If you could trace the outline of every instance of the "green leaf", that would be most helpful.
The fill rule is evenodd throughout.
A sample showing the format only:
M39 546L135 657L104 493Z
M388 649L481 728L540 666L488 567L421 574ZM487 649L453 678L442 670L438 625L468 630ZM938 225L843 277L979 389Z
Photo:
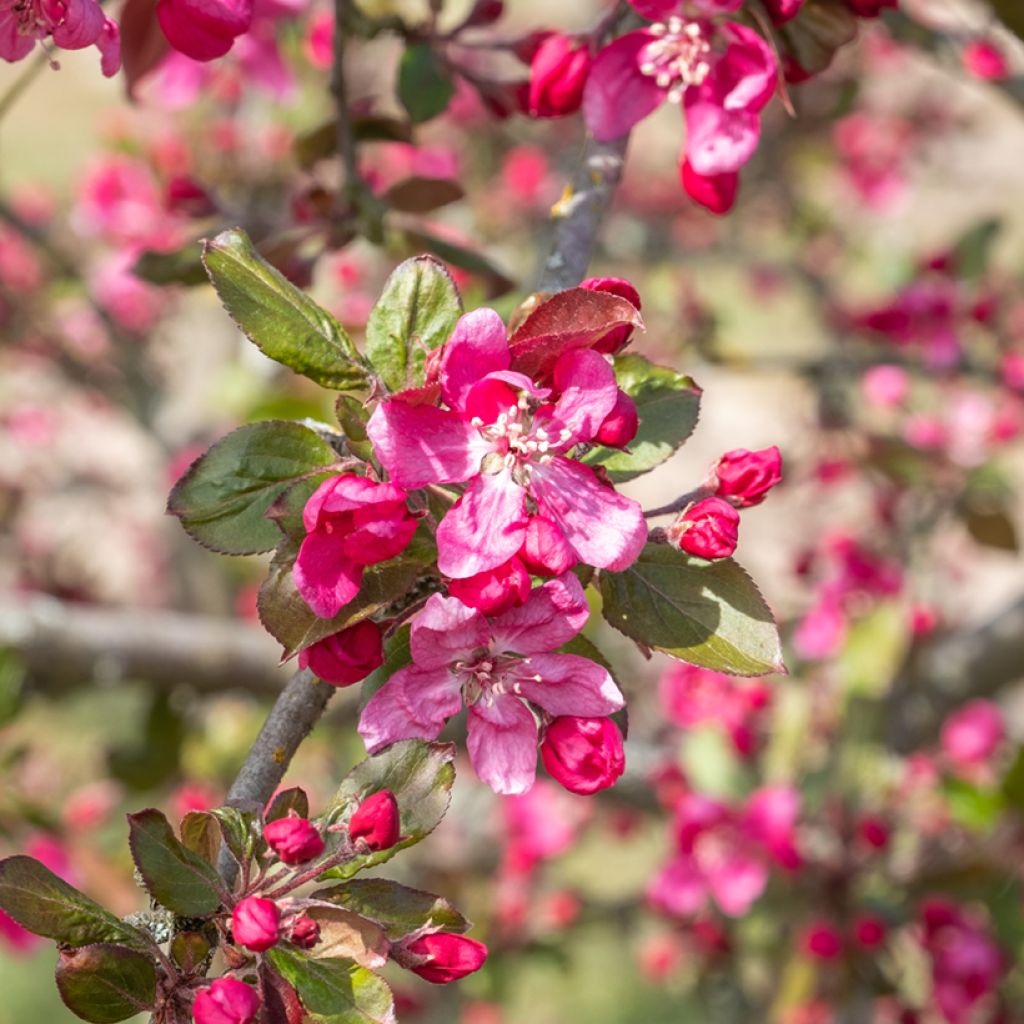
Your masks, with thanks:
M115 1024L155 1007L158 976L153 961L149 956L123 946L107 944L94 944L70 950L61 950L56 970L56 982L59 993L66 1006L81 1019L97 1024Z
M994 828L1007 805L1004 794L999 788L982 787L950 775L942 780L942 790L947 800L951 817L962 825L975 831L986 832Z
M992 248L1002 228L1001 221L994 219L987 219L980 222L961 235L952 248L952 256L957 278L961 280L976 280L985 274L989 268Z
M223 838L219 824L207 811L188 811L183 818L179 827L181 841L186 848L201 857L210 864L216 866Z
M325 814L325 820L330 823L346 819L366 797L385 789L392 791L400 808L401 839L395 846L359 857L325 873L323 877L347 879L363 869L386 861L399 851L420 842L438 825L449 807L454 776L454 746L450 744L428 743L418 740L401 741L356 765L342 782L332 805Z
M908 644L905 608L896 601L882 602L868 613L851 624L837 665L846 693L879 698L887 694L897 671L903 662Z
M604 601L603 615L612 626L644 646L655 648L681 660L707 668L736 675L757 675L785 671L776 623L760 592L745 571L731 559L708 562L685 554L667 545L648 544L631 567L620 573L601 571L598 584Z
M413 176L397 182L388 188L382 198L390 208L401 212L421 214L428 213L459 200L464 196L463 188L452 179Z
M221 881L214 867L198 854L189 849L178 840L164 815L154 808L128 815L130 829L129 844L134 862L149 892L160 905L182 916L199 917L213 914L221 904Z
M811 74L816 74L828 67L837 51L854 40L858 31L858 21L850 9L840 0L809 0L795 19L779 30L784 52L790 53L800 67Z
M266 959L296 990L308 1015L321 1024L392 1024L395 1018L392 994L386 983L371 971L352 965L350 961L333 959L314 959L297 951L279 945L266 952Z
M397 91L399 99L407 111L413 123L423 123L444 112L454 93L454 84L428 43L419 43L406 48L401 59L398 72Z
M19 855L0 861L0 908L27 930L69 946L78 947L98 943L121 944L148 951L152 944L148 936L122 921L57 876L36 859Z
M242 866L253 858L256 848L258 837L255 831L255 815L247 811L242 811L230 806L225 806L212 809L207 812L218 822L223 840L233 858Z
M370 879L355 879L315 892L312 897L334 903L380 925L390 940L395 941L429 925L435 929L450 932L465 932L470 924L448 900L427 892L407 887L391 880L374 878Z
M207 277L201 258L201 239L195 239L182 248L169 252L151 250L142 252L131 269L132 274L141 279L160 286L178 284L188 286L195 286L207 283Z
M366 349L368 358L387 387L394 391L416 387L422 384L427 353L443 344L448 338L462 313L462 306L458 291L447 269L431 256L420 256L405 261L389 276L382 293L369 315L366 330Z
M173 487L168 502L168 512L179 518L187 532L202 545L226 554L251 554L271 550L281 542L281 530L266 516L272 505L295 483L316 474L337 462L336 452L328 442L313 430L298 423L272 420L246 425L229 434L196 460Z
M425 575L425 566L421 560L403 557L369 567L365 570L358 595L332 619L323 619L316 616L299 594L292 575L296 546L286 541L273 560L269 574L260 591L257 604L260 621L270 634L280 642L289 656L345 628L370 617L410 592Z
M636 401L639 423L638 434L625 452L601 447L591 452L583 461L591 465L603 465L614 482L626 481L651 470L669 459L691 434L698 420L701 390L689 377L651 363L641 355L629 354L615 359L615 371L619 387Z
M271 822L286 817L293 810L299 817L308 818L309 814L309 804L307 795L304 790L298 787L292 787L278 792L270 804L265 815L265 822Z
M1005 25L1020 38L1024 40L1024 9L1019 0L992 0L992 5L996 14Z
M336 390L353 390L367 386L367 376L352 341L334 317L258 255L246 233L239 228L223 232L204 245L203 262L221 301L244 334L268 356L325 387Z
M404 242L413 250L427 250L449 264L472 273L481 283L488 298L493 299L505 294L514 287L514 283L505 272L480 253L420 228L408 228L403 231Z
M1007 802L1019 813L1024 813L1024 746L1020 746L1014 759L1002 780L1001 790Z

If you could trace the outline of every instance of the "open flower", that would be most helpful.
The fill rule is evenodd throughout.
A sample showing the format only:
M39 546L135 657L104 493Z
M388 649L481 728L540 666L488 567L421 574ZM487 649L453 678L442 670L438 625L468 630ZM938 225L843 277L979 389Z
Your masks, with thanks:
M536 773L538 728L531 704L551 716L605 717L623 706L623 697L605 668L581 656L553 652L573 638L588 619L588 606L581 584L571 573L534 588L525 604L491 620L451 597L432 595L411 626L412 664L398 671L369 701L360 718L359 730L371 754L403 738L435 739L447 720L468 705L468 750L475 772L498 793L515 794L530 790Z
M37 41L52 40L53 45L70 51L95 45L100 49L102 73L109 78L120 69L120 37L118 24L104 14L97 0L0 0L0 58L12 62L22 59L33 50Z
M530 503L556 526L579 559L596 567L623 570L636 559L648 535L640 505L601 481L591 468L567 456L575 445L593 441L619 398L614 373L604 356L586 349L562 354L553 371L554 391L539 387L526 375L510 370L511 358L504 325L496 311L484 308L462 317L440 356L439 385L447 409L405 401L399 396L380 404L366 428L378 457L394 483L407 488L468 481L467 489L440 524L437 533L439 571L452 578L466 578L498 567L518 553L526 536Z

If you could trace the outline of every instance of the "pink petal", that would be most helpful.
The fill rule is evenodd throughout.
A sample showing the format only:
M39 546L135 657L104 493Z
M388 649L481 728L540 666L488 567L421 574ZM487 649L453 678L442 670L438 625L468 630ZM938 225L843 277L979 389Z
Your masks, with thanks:
M637 557L647 540L647 527L640 504L601 483L590 468L566 458L556 457L549 462L533 465L530 489L543 514L554 520L579 558L588 564L617 571L627 568Z
M433 594L422 610L416 615L411 628L411 649L413 660L419 668L432 669L447 665L479 647L485 646L490 638L490 629L484 617L478 612L454 598Z
M344 553L344 545L337 536L324 532L314 532L307 535L299 550L293 570L293 578L299 593L316 615L322 618L332 618L358 594L363 572L362 567L352 562Z
M680 13L681 5L680 0L628 0L631 6L644 18L657 22L663 22L673 15Z
M523 543L527 520L524 490L514 482L508 470L495 474L482 474L473 479L460 499L445 516L437 530L438 566L442 574L455 578L465 578L501 565L518 552Z
M761 35L752 29L736 23L728 23L722 31L730 40L723 57L714 66L713 77L716 97L726 109L759 112L770 100L776 88L778 77L776 57L771 47Z
M668 90L658 86L653 78L640 73L641 53L646 46L658 38L646 30L640 30L623 35L601 50L595 59L584 91L583 104L584 119L593 136L600 141L609 141L627 134L634 125L655 110L665 99Z
M96 0L69 0L63 20L53 31L53 41L59 47L70 50L84 48L98 41L104 29L105 17Z
M338 513L353 511L380 504L403 504L406 498L405 490L392 484L378 484L368 478L349 474L330 477L321 483L307 501L302 514L306 533L314 531L321 520L321 512Z
M444 400L453 409L462 410L470 387L489 373L508 369L511 361L505 326L499 314L491 308L480 308L460 318L442 353L440 369L440 378Z
M0 11L0 57L9 62L15 62L26 56L34 48L37 36L33 34L23 34L20 30L18 19L8 10Z
M521 695L554 716L603 717L621 709L626 702L607 669L587 658L575 655L554 653L535 655L522 661L513 675L517 678Z
M445 669L424 670L414 664L401 669L369 700L360 717L358 731L371 754L397 741L416 738L432 740L440 733L447 719L458 713L463 704L458 679Z
M699 175L709 177L738 171L754 154L760 137L760 120L755 112L744 110L727 110L717 104L700 100L686 103L687 134L685 151L688 164Z
M416 488L431 483L446 483L466 480L478 473L482 458L494 447L457 414L430 406L415 406L392 400L381 404L370 419L367 431L378 457L392 479L403 487Z
M506 695L495 698L492 704L483 699L469 708L467 745L471 762L478 776L496 792L505 795L521 794L530 789L535 781L537 756L537 725L531 712L516 698Z
M104 27L96 43L101 55L101 72L106 77L113 77L121 68L121 45L119 24L108 17L104 21Z
M608 361L600 354L588 349L579 349L562 354L554 369L554 388L562 393L553 410L553 418L571 431L573 441L588 441L593 439L616 403L618 392L614 371Z
M725 914L735 917L744 915L751 905L763 892L767 884L768 872L765 866L760 862L737 852L706 871L707 883L716 902Z
M548 653L566 643L579 633L589 617L589 606L580 581L571 573L567 573L532 590L524 605L510 610L491 622L494 649L499 652L509 652L527 655Z
M703 909L707 901L707 888L703 878L688 858L677 858L669 863L655 878L647 891L648 898L656 907L670 914L681 916L691 916Z

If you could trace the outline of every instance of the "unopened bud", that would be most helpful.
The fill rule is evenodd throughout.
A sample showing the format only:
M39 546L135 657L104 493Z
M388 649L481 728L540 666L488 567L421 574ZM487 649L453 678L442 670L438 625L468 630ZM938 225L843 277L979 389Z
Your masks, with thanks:
M589 795L612 786L622 774L624 767L624 757L622 736L615 722L609 718L588 718L564 716L556 718L548 727L541 748L542 761L549 775L571 792L584 795Z
M731 556L736 549L738 538L739 514L732 505L720 498L712 497L698 502L687 508L667 531L669 540L685 552L709 560L719 559Z
M303 863L320 855L324 849L324 841L315 826L306 819L295 816L288 816L267 823L264 828L264 837L270 847L283 863L291 865Z
M730 451L721 457L714 470L717 481L716 495L730 500L736 507L743 508L760 504L771 489L780 482L782 474L781 456L777 447L771 447L753 452L743 449Z
M367 618L357 624L325 638L299 653L299 667L308 668L325 682L338 687L348 686L364 679L383 664L383 646L380 626Z
M234 909L232 916L232 934L235 942L254 952L262 952L274 946L279 939L281 911L274 901L254 896L241 900Z
M552 32L538 46L531 60L528 107L531 117L554 118L574 114L580 107L584 88L591 66L592 58L586 43L574 37Z
M635 438L639 425L638 413L635 401L620 388L617 394L615 405L602 423L594 440L609 447L624 448Z
M411 971L428 981L437 984L443 984L460 979L480 968L488 956L487 947L479 941L457 934L439 932L426 935L405 944L404 951L416 957L427 958L423 963L408 965Z
M400 818L398 804L390 790L383 790L365 799L355 811L348 823L349 834L352 841L362 840L369 849L376 851L388 849L396 844L400 837Z
M233 978L223 977L214 980L210 986L197 992L193 1005L192 1013L195 1024L254 1024L260 1007L260 999L255 989Z

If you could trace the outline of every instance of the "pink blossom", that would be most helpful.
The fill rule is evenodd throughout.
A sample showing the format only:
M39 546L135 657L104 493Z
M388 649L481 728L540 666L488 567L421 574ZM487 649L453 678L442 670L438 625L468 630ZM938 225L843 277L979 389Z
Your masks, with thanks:
M748 508L762 503L770 490L780 482L782 477L782 463L778 447L773 446L754 452L744 449L729 451L720 458L713 470L716 482L716 496L728 499L736 508Z
M156 7L157 20L168 41L178 51L195 60L208 62L229 52L236 37L248 31L252 22L253 0L158 0Z
M824 601L803 617L797 626L793 636L793 646L801 658L812 660L828 658L837 652L845 641L846 631L846 617L840 607L832 601Z
M574 113L579 109L591 63L591 55L586 41L551 31L537 47L531 59L528 110L531 117L556 118Z
M853 921L853 937L857 944L865 949L875 949L885 941L888 930L884 921L876 915L868 914L861 914Z
M222 977L214 980L208 988L201 989L196 995L192 1010L195 1024L254 1024L260 1007L260 999L255 989L234 978Z
M303 519L307 534L299 550L293 571L296 588L315 614L323 618L331 618L358 594L364 567L394 558L406 548L417 526L417 521L407 508L405 491L393 484L380 484L353 474L343 474L324 481L305 504Z
M586 598L577 577L569 573L532 590L525 604L490 620L454 598L434 594L413 620L411 631L412 664L399 670L366 704L358 728L371 754L403 738L435 739L447 720L467 704L469 757L478 775L498 793L525 793L535 781L538 729L531 705L554 717L565 715L591 717L606 716L623 707L624 701L609 673L601 666L581 656L554 652L578 633L589 615Z
M97 0L0 0L0 57L9 62L20 61L34 49L36 42L52 41L53 46L75 51L95 44L100 51L102 73L109 78L120 69L120 37L118 24L105 15Z
M509 150L502 159L501 178L505 194L519 204L530 207L543 203L545 198L549 194L550 178L550 166L548 157L545 151L539 147L527 145L519 145Z
M320 855L325 847L324 841L316 827L309 821L296 815L288 815L266 824L264 828L264 837L267 843L281 861L286 864L292 865L304 863Z
M988 700L978 699L968 703L949 716L943 724L940 737L942 750L952 763L959 767L970 767L983 764L989 760L1005 738L1006 732L1002 713L998 706Z
M118 324L130 333L144 335L153 329L167 305L167 290L154 285L133 274L132 269L139 255L135 250L126 249L103 261L91 278L90 285L96 299Z
M523 545L518 554L520 560L531 573L541 576L559 576L573 568L577 562L575 553L554 521L544 516L536 515L528 519L526 526Z
M522 605L529 595L531 588L530 574L519 557L514 557L496 568L466 578L451 580L448 587L449 593L467 606L475 609L486 615L497 615L515 606Z
M335 22L332 11L322 10L314 13L308 22L303 49L310 63L316 68L324 70L330 67L333 61L333 42Z
M579 559L597 567L622 570L634 561L646 541L647 531L640 504L619 494L588 467L567 456L575 445L593 440L616 401L618 391L613 370L601 355L585 349L562 354L553 373L558 400L545 402L553 393L510 368L511 357L503 323L494 310L480 309L461 318L440 359L440 387L447 409L408 403L398 396L378 406L367 427L377 455L393 482L411 489L431 484L469 481L465 492L443 519L437 532L439 570L448 577L463 578L495 568L520 551L526 535L528 496L541 513L555 524Z
M883 364L871 367L865 372L861 382L862 393L869 404L882 408L892 409L901 406L908 395L910 384L908 374L901 366Z
M843 948L842 934L835 925L828 921L818 920L807 926L801 938L801 945L805 953L812 957L823 960L834 960L842 954Z
M587 718L563 716L554 719L547 727L541 749L542 762L549 775L571 792L583 795L589 795L614 785L623 772L625 764L622 735L614 721L609 718Z
M457 934L440 932L426 935L404 943L403 950L418 960L409 962L409 969L429 982L442 984L457 980L480 969L488 955L487 947L479 941Z
M339 687L351 685L364 679L383 664L383 649L381 627L371 620L365 620L332 635L299 652L299 668L309 668L323 681Z
M981 38L973 40L966 44L962 52L962 59L965 70L975 78L985 81L1000 81L1010 76L1010 67L1005 53L993 40Z
M833 141L842 160L845 179L860 199L870 207L877 210L885 210L902 196L906 183L912 126L901 118L876 114L865 111L855 111L836 122L833 131Z
M252 896L242 899L235 907L232 914L232 935L235 942L254 952L262 952L276 944L279 939L281 910L273 900Z
M519 876L531 873L539 862L559 856L571 848L589 812L589 804L584 799L574 796L541 777L527 793L502 799L500 808L505 830L503 873Z
M733 506L721 498L711 497L694 503L684 510L668 530L669 540L683 551L701 558L713 560L731 556L736 549L738 538L739 514Z

